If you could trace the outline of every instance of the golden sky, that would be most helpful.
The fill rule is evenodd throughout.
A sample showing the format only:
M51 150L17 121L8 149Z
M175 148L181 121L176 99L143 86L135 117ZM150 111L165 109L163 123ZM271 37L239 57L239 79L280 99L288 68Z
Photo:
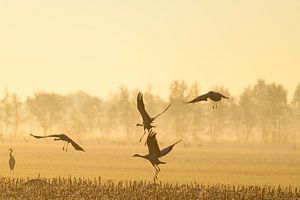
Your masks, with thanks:
M115 91L122 83L132 89L136 88L145 89L150 82L153 87L153 92L167 98L170 84L173 80L182 79L190 83L198 81L201 87L201 91L205 92L215 85L223 85L234 95L239 95L245 87L256 82L258 78L262 78L269 82L275 82L281 84L289 90L289 96L293 93L297 84L300 83L300 0L254 0L250 1L234 0L187 0L151 1L131 0L127 1L121 0L108 1L92 0L87 1L69 0L28 0L24 1L8 0L0 0L0 92L6 86L23 97L27 96L38 90L53 91L61 93L72 92L80 89L101 97L107 97L110 91Z

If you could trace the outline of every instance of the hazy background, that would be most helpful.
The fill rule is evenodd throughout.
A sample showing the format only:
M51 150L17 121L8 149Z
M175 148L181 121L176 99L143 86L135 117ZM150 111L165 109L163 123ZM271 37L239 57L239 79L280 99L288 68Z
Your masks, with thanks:
M164 100L168 100L169 86L174 80L185 80L189 85L198 80L201 92L205 92L216 85L221 85L228 89L232 95L239 96L248 85L255 84L258 78L284 85L288 92L288 96L290 100L299 82L300 50L300 12L300 2L296 0L282 1L278 0L252 1L219 0L215 1L135 1L69 1L28 1L0 0L0 87L3 91L5 86L17 93L23 100L38 90L51 91L65 94L81 90L108 100L111 91L116 91L122 83L130 89L139 88L146 91L148 83L152 85L153 93L161 96Z

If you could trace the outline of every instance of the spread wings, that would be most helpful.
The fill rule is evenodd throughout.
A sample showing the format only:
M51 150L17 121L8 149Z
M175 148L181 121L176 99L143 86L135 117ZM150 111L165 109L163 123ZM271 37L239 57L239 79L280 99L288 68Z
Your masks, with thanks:
M168 154L173 148L176 144L182 141L183 140L180 140L175 143L165 148L160 151L160 156L164 156Z
M161 150L160 149L158 145L158 143L156 137L156 133L154 131L150 130L150 131L147 138L147 144L150 156L154 156L158 158L166 155L170 152L177 143L181 142L181 140L180 140L173 144Z
M194 103L200 101L207 101L208 97L209 99L210 93L209 91L208 93L201 95L192 100L186 103Z
M31 134L30 133L31 136L38 139L50 137L58 137L61 135L59 134L55 134L44 136L39 136Z
M74 148L76 150L83 151L85 150L81 147L71 139L71 138L64 134L55 134L44 136L39 136L31 134L30 134L31 136L36 138L39 139L43 138L52 137L59 138L59 140L65 141L69 143L71 143L71 144Z
M148 113L146 112L145 107L143 100L143 94L140 92L139 91L137 98L137 107L143 119L143 121L150 121L150 117Z
M164 111L154 117L153 119L155 119L164 113L168 110L171 104L169 104L165 109Z
M140 92L139 91L137 98L137 107L140 113L141 114L144 121L152 121L164 113L168 110L171 104L168 105L163 112L160 113L151 119L151 118L147 112L146 112L144 103L143 98L143 94Z
M160 151L157 141L156 137L156 133L151 129L148 135L147 140L146 142L148 147L150 157L151 156L153 156L158 158L159 156L160 158Z
M70 138L70 142L72 146L73 146L75 150L82 151L86 151L76 143L71 139Z

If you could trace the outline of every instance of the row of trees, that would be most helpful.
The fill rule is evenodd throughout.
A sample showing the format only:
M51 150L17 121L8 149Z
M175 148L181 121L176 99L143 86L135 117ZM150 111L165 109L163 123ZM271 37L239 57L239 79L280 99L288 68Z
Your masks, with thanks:
M160 112L170 101L172 105L166 114L157 120L158 128L166 136L182 137L187 141L217 140L258 141L266 143L295 143L300 134L300 83L296 89L292 100L288 103L286 90L283 86L273 83L269 84L262 80L258 80L256 84L245 89L239 97L233 97L228 90L222 87L211 88L220 92L231 98L219 103L218 109L213 109L209 103L184 104L184 102L208 91L200 91L200 85L196 82L189 86L185 81L174 81L170 86L169 101L167 102L152 93L151 85L144 93L144 100L149 114L154 115ZM126 86L122 86L106 100L88 94L82 91L65 95L43 92L37 92L23 102L15 93L11 93L5 88L0 104L0 132L3 137L15 137L24 133L28 133L28 130L45 134L53 132L66 132L90 137L114 135L132 137L142 134L142 129L134 125L142 120L136 108L137 89L130 91Z

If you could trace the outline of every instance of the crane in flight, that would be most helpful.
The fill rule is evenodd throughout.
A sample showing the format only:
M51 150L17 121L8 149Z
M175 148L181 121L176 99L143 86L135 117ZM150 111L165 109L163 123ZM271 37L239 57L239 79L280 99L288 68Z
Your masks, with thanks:
M152 124L155 119L164 113L168 110L171 104L170 104L165 108L163 112L160 113L154 117L150 117L146 110L145 109L145 105L143 99L143 94L140 92L139 91L137 98L137 106L138 110L142 116L143 122L142 124L138 123L137 122L136 126L140 126L144 127L144 133L140 139L140 143L142 139L146 132L147 129L148 133L153 127L157 127L156 126Z
M217 104L222 98L229 99L229 98L218 92L210 91L208 93L201 95L192 100L188 102L185 103L195 103L201 101L207 101L207 99L211 99L214 102L212 108L214 109L216 108L217 110Z
M181 142L181 140L180 140L169 146L161 150L160 149L156 138L156 134L154 131L150 130L150 131L147 138L147 144L149 152L147 155L144 155L134 154L133 157L140 157L150 161L150 162L155 169L155 174L153 179L154 181L158 179L157 177L160 170L159 166L157 165L162 164L166 164L166 162L163 162L159 160L159 158L168 154L173 148L177 143Z
M64 134L55 134L44 136L38 136L31 134L29 134L33 137L38 139L52 137L54 138L54 141L60 141L58 140L64 141L63 151L66 151L67 153L68 145L70 142L72 146L73 146L75 150L82 151L86 151L71 139L71 138Z

